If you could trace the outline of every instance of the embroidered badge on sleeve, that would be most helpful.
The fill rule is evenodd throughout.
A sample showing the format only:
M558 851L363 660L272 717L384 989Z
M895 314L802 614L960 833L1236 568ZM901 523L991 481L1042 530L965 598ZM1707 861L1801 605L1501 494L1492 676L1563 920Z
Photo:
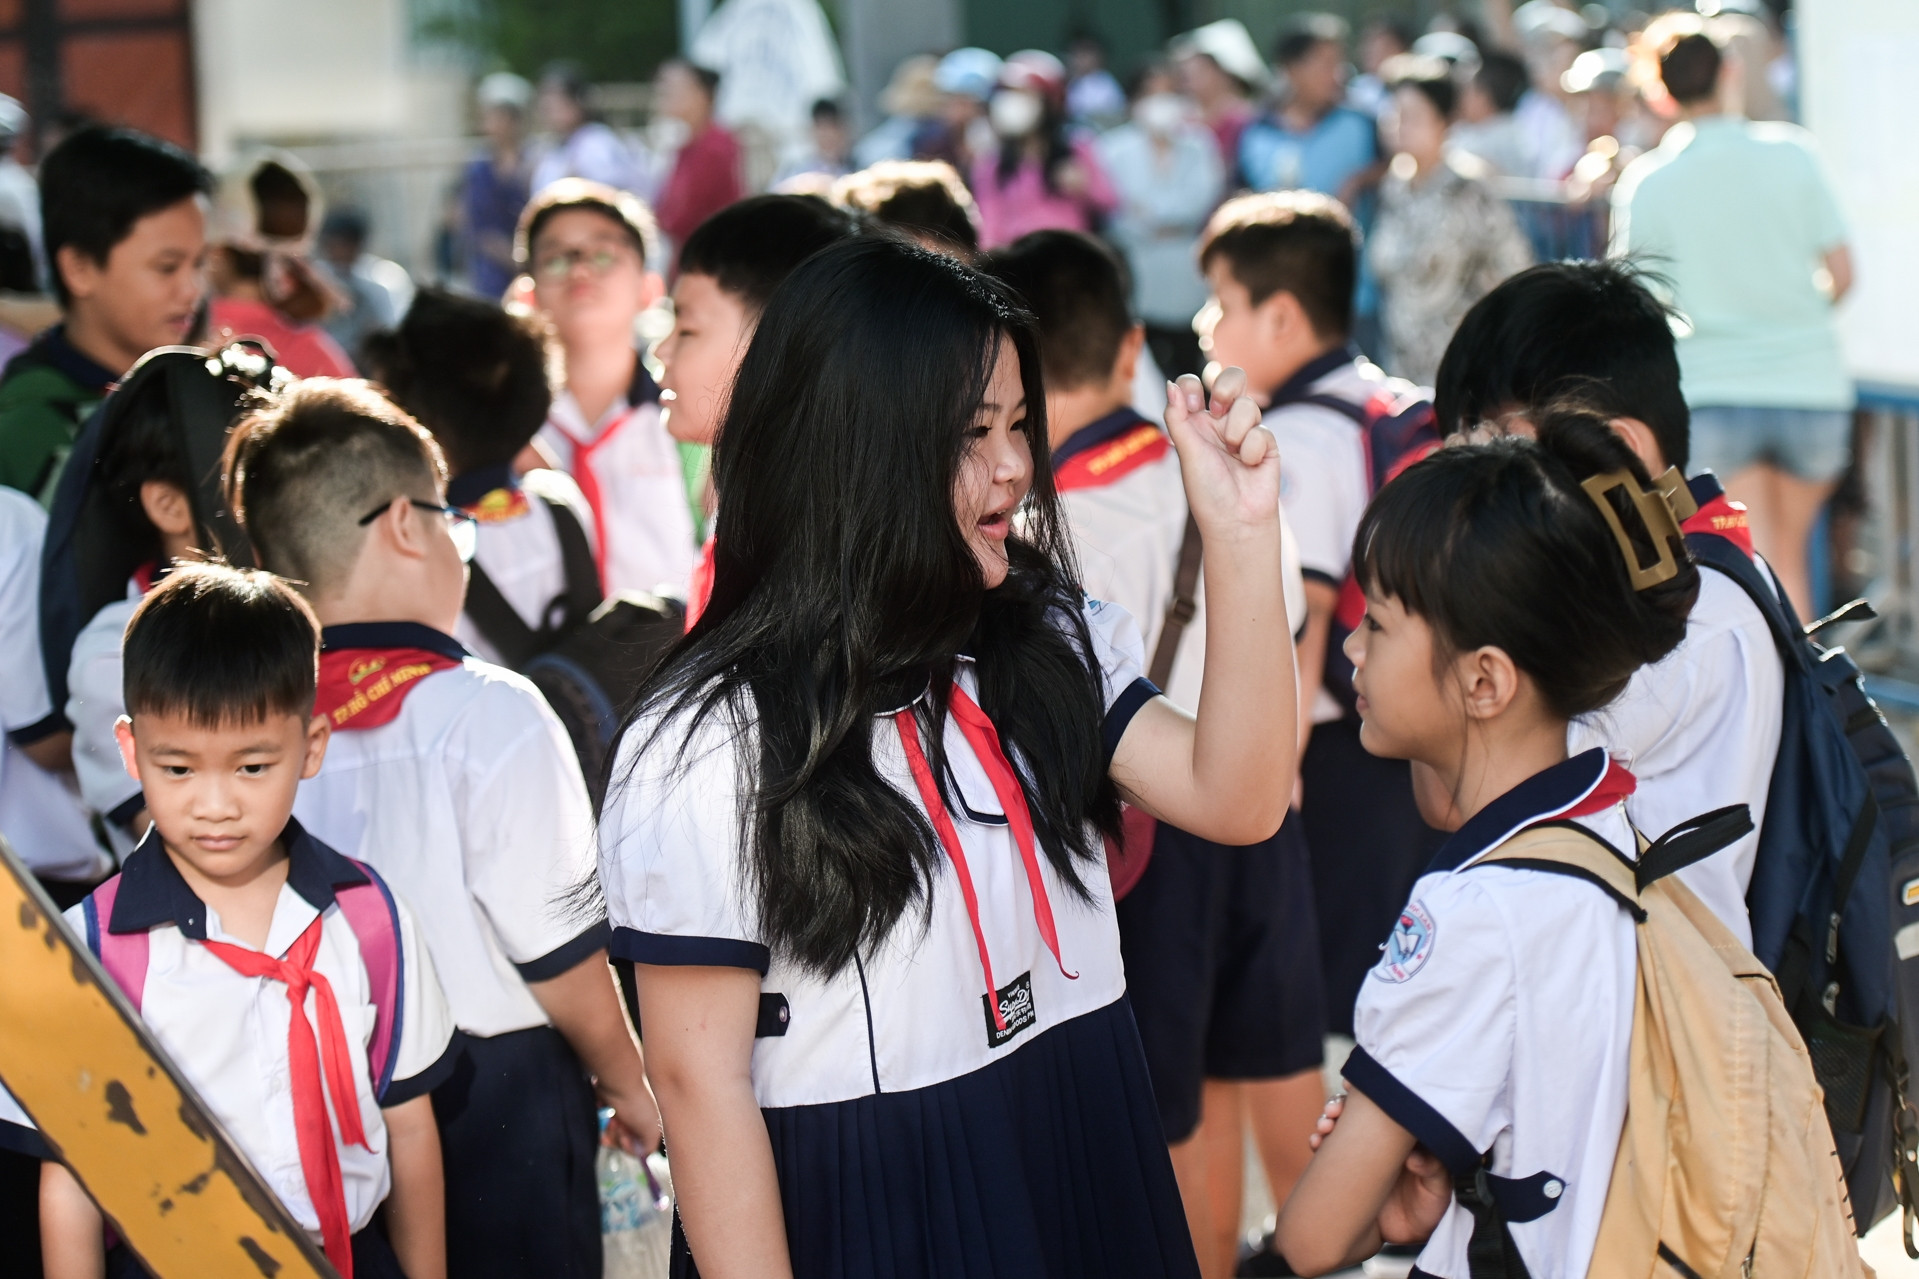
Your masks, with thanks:
M1382 957L1370 975L1387 983L1406 982L1423 967L1432 954L1436 937L1436 925L1421 901L1414 901L1404 908L1396 920L1391 934L1382 947Z

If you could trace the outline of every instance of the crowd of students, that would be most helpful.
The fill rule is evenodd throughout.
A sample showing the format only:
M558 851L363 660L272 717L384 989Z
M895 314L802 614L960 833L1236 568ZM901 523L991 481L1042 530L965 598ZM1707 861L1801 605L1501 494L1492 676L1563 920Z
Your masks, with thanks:
M598 1275L595 1144L669 1151L678 1203L674 1274L732 1276L1319 1274L1399 1244L1435 1279L1479 1279L1488 1210L1455 1185L1522 1186L1501 1224L1511 1274L1582 1276L1596 1252L1620 1140L1635 1012L1636 915L1599 883L1487 859L1524 831L1564 822L1619 853L1724 805L1762 813L1782 731L1783 665L1758 606L1688 550L1685 534L1718 536L1764 567L1710 472L1685 481L1690 433L1668 310L1629 265L1576 260L1534 267L1498 283L1444 340L1434 393L1386 376L1353 346L1360 237L1344 204L1304 190L1241 196L1213 212L1196 249L1209 297L1197 328L1215 373L1138 390L1145 335L1122 260L1081 231L1039 229L981 255L979 212L947 166L895 161L840 178L827 193L740 200L678 237L670 334L645 353L634 324L665 293L654 215L633 195L573 177L540 191L520 217L508 305L427 290L361 353L375 380L292 376L260 345L195 352L211 180L192 157L128 130L84 129L43 165L44 232L64 315L0 380L1 828L274 1192L344 1276ZM503 663L634 592L651 593L673 638L624 704L606 764L591 774L541 688ZM83 1190L9 1105L0 1210L57 1279L142 1273ZM1756 832L1678 872L1740 941ZM1250 1130L1281 1213L1272 1238L1240 1258L1242 1144ZM1331 1109L1321 1079L1329 1033L1354 1041ZM712 474L687 476L679 445L712 446Z

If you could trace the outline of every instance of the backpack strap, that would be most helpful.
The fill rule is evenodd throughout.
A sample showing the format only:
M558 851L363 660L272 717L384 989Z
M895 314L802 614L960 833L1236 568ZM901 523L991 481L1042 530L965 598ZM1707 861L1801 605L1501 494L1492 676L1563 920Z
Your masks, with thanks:
M599 567L585 529L574 510L565 503L542 495L541 499L550 511L560 546L565 579L566 627L587 618L605 599Z
M465 610L483 636L500 652L505 665L516 670L549 647L558 635L587 618L603 600L599 574L590 543L576 513L565 503L542 494L537 496L551 514L562 557L564 591L546 606L544 625L538 629L528 626L477 562L471 563Z
M1547 822L1523 830L1470 865L1494 865L1554 873L1588 881L1614 899L1638 923L1644 923L1647 914L1637 900L1640 892L1635 863L1586 829L1571 822Z
M1196 596L1203 551L1202 537L1196 520L1189 510L1177 558L1173 594L1167 608L1148 674L1149 681L1163 690L1170 678L1183 632L1196 615L1197 605Z
M363 862L352 861L367 877L366 883L338 887L334 898L358 943L376 1009L374 1033L368 1049L368 1062L376 1099L383 1094L391 1082L404 1020L404 958L400 943L398 909L391 892L377 872Z
M1635 882L1640 893L1652 884L1728 847L1756 829L1748 805L1736 803L1684 821L1642 849L1634 870Z
M1804 667L1809 659L1804 645L1805 631L1784 601L1784 592L1775 575L1761 570L1748 555L1730 540L1713 533L1696 532L1685 535L1686 545L1698 562L1730 578L1741 587L1765 619L1783 659L1788 665Z
M464 609L484 637L498 650L505 665L516 669L537 654L542 646L542 635L527 625L477 562L469 563L469 577Z
M112 933L109 926L121 878L117 873L97 888L82 902L87 945L136 1011L140 1011L149 957L149 934L144 930L127 933Z
M1469 1172L1454 1174L1455 1201L1470 1214L1473 1224L1468 1249L1469 1279L1530 1279L1530 1274L1511 1235L1509 1222L1513 1219L1502 1208L1496 1182L1503 1180L1492 1176L1484 1159Z

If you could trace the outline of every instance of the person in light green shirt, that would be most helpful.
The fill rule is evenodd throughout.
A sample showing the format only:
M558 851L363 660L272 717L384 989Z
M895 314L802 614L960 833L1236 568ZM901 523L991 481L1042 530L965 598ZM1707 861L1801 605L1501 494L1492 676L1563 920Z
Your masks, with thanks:
M1737 74L1708 35L1695 28L1663 43L1661 78L1679 109L1679 120L1659 145L1626 168L1613 195L1612 253L1632 256L1670 285L1670 298L1683 318L1677 344L1685 397L1691 410L1694 466L1719 473L1731 497L1749 507L1755 543L1802 611L1811 609L1807 548L1812 524L1848 464L1854 388L1844 365L1833 309L1853 278L1845 225L1808 133L1794 125L1747 121L1728 105L1728 92Z

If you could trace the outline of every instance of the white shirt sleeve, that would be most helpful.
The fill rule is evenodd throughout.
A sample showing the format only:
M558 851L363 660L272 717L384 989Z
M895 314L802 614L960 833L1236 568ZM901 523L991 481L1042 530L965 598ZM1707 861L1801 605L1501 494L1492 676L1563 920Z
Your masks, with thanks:
M126 771L113 728L124 712L122 637L137 600L116 601L100 610L76 639L69 667L69 699L65 714L74 726L74 763L82 798L90 809L115 819L106 823L121 857L131 850L132 841L118 823L133 814L125 806L139 799L140 787Z
M390 1082L378 1100L384 1106L392 1106L425 1094L445 1077L451 1064L449 1053L455 1029L452 1017L426 945L420 935L412 910L395 894L394 900L399 920L399 946L403 979L399 1041L395 1048Z
M52 714L39 641L39 565L46 519L33 500L12 490L0 489L0 731L11 732L40 724Z
M1350 565L1352 542L1365 508L1367 479L1363 472L1364 457L1355 428L1341 418L1342 433L1325 430L1318 418L1332 415L1332 410L1303 406L1268 413L1265 424L1275 432L1281 454L1281 502L1294 536L1302 572L1336 584L1344 579Z

